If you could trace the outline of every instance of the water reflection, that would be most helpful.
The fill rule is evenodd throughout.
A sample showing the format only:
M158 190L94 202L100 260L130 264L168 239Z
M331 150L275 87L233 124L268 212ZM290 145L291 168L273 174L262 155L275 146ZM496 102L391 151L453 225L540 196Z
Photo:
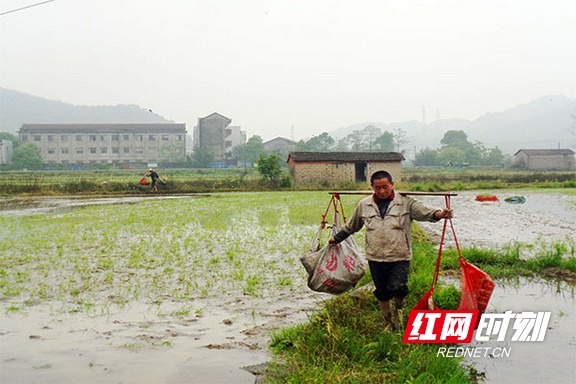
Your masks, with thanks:
M514 282L506 282L506 285L498 284L494 292L487 313L503 313L508 310L515 313L526 312L552 312L544 341L540 342L514 342L509 340L513 331L511 325L508 331L506 340L501 342L493 341L472 344L479 347L495 347L510 348L511 352L510 357L491 358L493 357L468 358L464 361L474 364L477 370L486 372L486 381L494 383L543 383L547 382L562 383L576 383L576 312L576 285L560 281L545 281L541 279L527 279L522 278Z
M182 198L186 196L173 195L169 196L145 196L123 197L100 197L96 198L90 197L71 197L67 198L55 197L16 197L0 198L0 213L4 216L38 215L42 214L66 211L86 206L119 204L135 204L145 200L156 199L167 199Z

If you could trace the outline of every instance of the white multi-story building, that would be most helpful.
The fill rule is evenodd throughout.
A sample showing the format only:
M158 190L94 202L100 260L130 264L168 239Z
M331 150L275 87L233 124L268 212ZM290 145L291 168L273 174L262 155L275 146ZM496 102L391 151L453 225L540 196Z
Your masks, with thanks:
M13 150L13 144L11 140L7 140L4 139L0 140L0 164L6 164L10 162L12 158Z
M139 165L153 163L177 163L185 160L185 145L186 129L185 124L169 123L160 124L24 124L18 132L20 144L32 143L38 147L45 164L68 164L72 165L108 163L128 165L133 164Z

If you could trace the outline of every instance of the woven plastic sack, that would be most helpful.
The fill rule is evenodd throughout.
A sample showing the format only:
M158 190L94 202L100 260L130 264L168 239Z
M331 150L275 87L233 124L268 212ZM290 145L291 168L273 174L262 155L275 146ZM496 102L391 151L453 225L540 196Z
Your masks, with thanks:
M321 226L315 237L311 247L309 251L301 257L301 261L309 276L307 285L312 291L334 294L341 294L355 287L358 281L364 276L367 264L365 258L351 236L340 243L335 245L327 245L320 249L321 236L323 227ZM336 222L332 229L333 235L337 233L340 229L337 217Z

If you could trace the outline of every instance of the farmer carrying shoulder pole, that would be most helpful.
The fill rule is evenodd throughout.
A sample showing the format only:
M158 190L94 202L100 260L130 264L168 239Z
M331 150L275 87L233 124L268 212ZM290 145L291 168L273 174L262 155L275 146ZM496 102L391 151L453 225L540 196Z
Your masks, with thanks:
M411 240L411 220L436 222L444 218L452 218L452 210L447 208L441 210L427 207L413 198L395 193L392 176L387 171L376 171L370 178L373 194L361 200L357 205L354 212L342 229L328 241L335 245L365 226L366 230L365 251L375 288L374 294L378 300L385 322L385 326L393 330L400 326L401 311L408 292L408 277L412 255ZM395 308L390 304L394 299Z
M145 174L145 176L150 177L151 177L151 187L153 192L157 192L158 190L157 186L157 182L159 178L159 176L157 172L154 169L150 168Z

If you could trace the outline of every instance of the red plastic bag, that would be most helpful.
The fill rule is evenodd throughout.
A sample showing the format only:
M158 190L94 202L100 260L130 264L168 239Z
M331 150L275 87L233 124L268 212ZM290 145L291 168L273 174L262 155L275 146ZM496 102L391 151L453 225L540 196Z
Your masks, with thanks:
M477 267L467 262L462 258L460 258L460 266L462 274L462 288L461 299L458 310L478 310L481 315L486 309L492 293L495 287L495 283L489 275ZM415 304L413 310L436 310L440 309L433 300L434 286Z
M415 310L435 310L440 309L435 304L433 299L434 287L432 287L416 304L412 309Z
M480 315L485 311L493 291L495 287L495 283L489 275L477 267L465 261L462 255L451 219L445 219L439 248L435 271L431 288L417 303L413 308L415 310L437 310L439 309L434 302L433 295L439 272L443 245L448 221L449 222L459 256L459 260L462 277L462 290L461 299L458 310L478 310ZM447 207L449 207L449 197L446 196Z
M461 257L460 262L462 273L462 295L459 309L464 310L478 310L481 315L486 309L492 293L495 287L495 283L489 275L477 267L467 262Z
M139 182L140 185L150 185L150 183L146 177L142 177Z

